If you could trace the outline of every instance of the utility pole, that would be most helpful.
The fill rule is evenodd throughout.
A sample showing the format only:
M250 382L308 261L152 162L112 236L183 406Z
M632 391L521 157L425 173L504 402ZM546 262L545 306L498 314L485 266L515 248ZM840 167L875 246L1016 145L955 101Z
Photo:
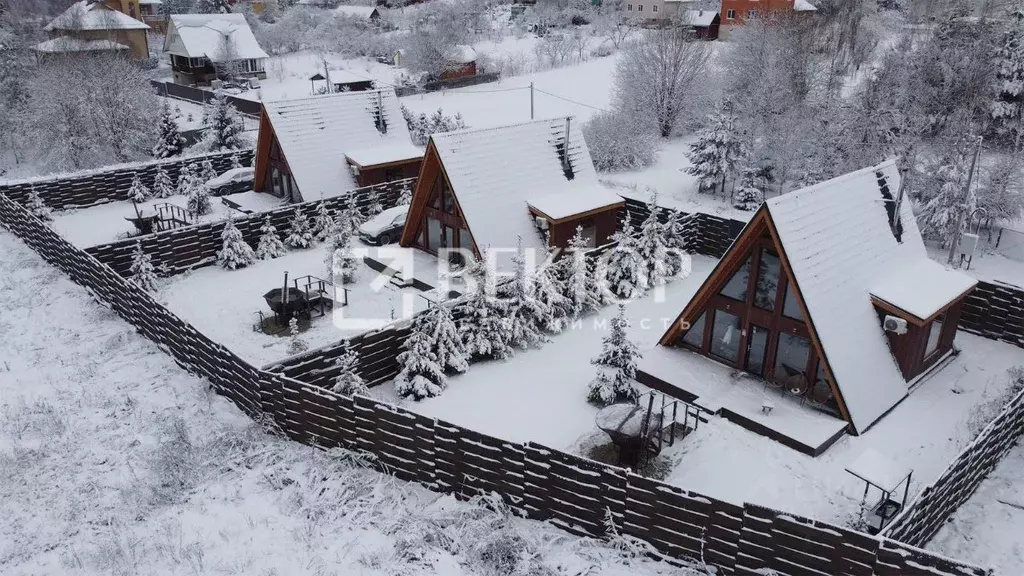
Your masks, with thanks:
M976 149L971 162L968 175L965 192L965 203L969 196L975 173L977 164L979 160L983 141L983 137L979 136ZM954 237L950 240L950 247L947 260L947 264L952 264L964 225L964 220L967 215L965 206L965 211L958 217L957 226Z
M534 119L534 83L530 82L529 85L529 118L530 120Z

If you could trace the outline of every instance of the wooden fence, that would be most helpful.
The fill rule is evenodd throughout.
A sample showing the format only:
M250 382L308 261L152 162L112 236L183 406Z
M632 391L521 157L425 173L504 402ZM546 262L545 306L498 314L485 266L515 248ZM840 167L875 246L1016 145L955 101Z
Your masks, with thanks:
M1019 347L1024 347L1024 291L1016 287L1003 284L982 281L964 301L958 326L962 330L988 338L1009 343Z
M44 258L87 289L175 359L184 368L208 379L216 389L253 418L267 416L291 439L312 445L362 450L374 455L379 468L400 478L461 497L493 492L530 518L548 521L573 533L598 537L606 535L606 514L614 520L621 533L641 538L670 557L715 565L723 574L764 575L770 570L793 576L823 574L853 576L893 575L910 576L982 576L992 572L896 542L753 505L739 506L635 475L631 472L532 443L516 444L367 398L345 396L253 367L170 312L147 293L87 253L75 247L4 195L0 195L0 223L25 241Z
M224 221L193 225L87 248L87 252L122 276L128 276L135 247L139 244L151 258L152 263L162 274L171 275L214 263L218 251L222 249L221 234L225 225ZM256 247L261 236L260 229L268 216L281 235L286 234L296 210L301 210L313 222L320 200L297 204L292 204L270 211L257 213L232 220L247 243ZM353 190L348 193L356 195L356 206L363 210L371 201L374 194L384 207L394 206L403 190L413 185L413 178ZM330 210L336 210L348 203L348 194L323 200Z
M30 190L34 189L48 207L56 210L87 207L127 199L127 192L135 175L148 187L152 187L158 167L162 167L175 183L183 166L197 164L209 159L218 173L230 169L232 156L236 155L243 165L252 164L254 153L252 149L234 152L228 152L119 165L101 170L51 176L14 181L0 182L0 194L24 204Z
M215 96L213 91L183 85L170 82L151 80L151 84L156 91L158 95L192 102L201 105L208 103ZM264 107L261 102L237 97L229 94L225 94L226 99L240 112L245 115L259 117Z
M688 242L686 248L695 253L716 258L721 258L742 231L746 223L738 220L722 218L704 213L690 213L693 224L693 229L687 231ZM638 227L649 215L650 211L649 204L643 201L631 198L625 198L625 207L622 214L628 214L633 225ZM675 210L662 208L663 221L671 214L677 214Z

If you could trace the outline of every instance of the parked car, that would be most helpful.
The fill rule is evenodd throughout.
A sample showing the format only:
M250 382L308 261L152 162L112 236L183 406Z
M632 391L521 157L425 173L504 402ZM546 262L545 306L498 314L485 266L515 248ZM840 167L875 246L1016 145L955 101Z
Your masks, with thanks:
M215 196L221 196L238 192L242 192L252 190L254 183L254 168L242 168L230 169L216 177L209 180L207 185L211 193Z
M387 209L376 216L368 220L359 227L359 235L363 241L371 244L384 245L396 242L401 238L405 223L408 207L404 205Z

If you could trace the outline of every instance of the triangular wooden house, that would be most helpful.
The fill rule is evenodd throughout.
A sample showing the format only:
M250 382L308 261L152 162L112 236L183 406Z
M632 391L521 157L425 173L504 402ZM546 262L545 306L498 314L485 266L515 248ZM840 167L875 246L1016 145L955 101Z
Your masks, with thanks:
M618 228L618 211L625 205L623 199L600 184L578 122L564 117L493 128L458 131L433 135L430 139L401 241L401 246L410 246L436 254L439 249L463 248L479 256L482 249L503 250L515 249L519 237L527 249L547 250L549 246L564 247L580 225L591 246L603 245Z
M693 352L766 380L800 402L832 413L848 423L848 431L862 433L904 398L913 382L951 353L962 300L977 282L963 273L948 269L928 257L908 200L895 209L901 177L891 161L771 199L762 205L660 341L645 375L664 385L685 390L688 384L672 358Z

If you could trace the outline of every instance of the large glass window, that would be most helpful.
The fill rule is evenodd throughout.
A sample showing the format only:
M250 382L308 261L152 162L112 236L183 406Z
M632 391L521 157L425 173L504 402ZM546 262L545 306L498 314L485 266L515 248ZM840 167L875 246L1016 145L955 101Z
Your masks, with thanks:
M691 325L681 340L691 346L698 348L702 348L706 313L700 315Z
M778 284L779 284L780 262L777 256L766 251L762 251L759 263L757 280L754 298L754 304L759 308L770 311L774 310L776 301Z
M710 351L713 355L732 362L737 362L741 337L740 317L720 310L715 310L713 329Z
M275 167L271 169L271 176L273 195L279 197L283 197L282 183L281 178L281 173L279 169Z
M455 208L454 197L451 192L442 187L442 207L443 211L449 214L455 214Z
M762 377L764 373L765 362L769 333L768 329L755 325L751 325L749 331L747 347L746 366L746 371Z
M441 240L441 225L440 221L434 218L427 218L427 247L430 249L435 251L439 248Z
M774 380L791 390L806 390L808 379L806 372L810 353L810 342L803 338L786 333L779 332L778 347L775 360L774 375Z
M929 357L937 351L942 331L944 316L940 316L931 323L925 352L925 358Z
M803 320L803 316L795 295L795 291L791 283L787 283L786 288L786 292L784 302L783 315L789 318L797 320Z
M741 301L745 301L749 281L750 259L749 257L735 274L730 279L720 292L721 295Z
M459 247L465 250L472 251L473 247L473 243L472 238L468 230L464 229L459 229Z

